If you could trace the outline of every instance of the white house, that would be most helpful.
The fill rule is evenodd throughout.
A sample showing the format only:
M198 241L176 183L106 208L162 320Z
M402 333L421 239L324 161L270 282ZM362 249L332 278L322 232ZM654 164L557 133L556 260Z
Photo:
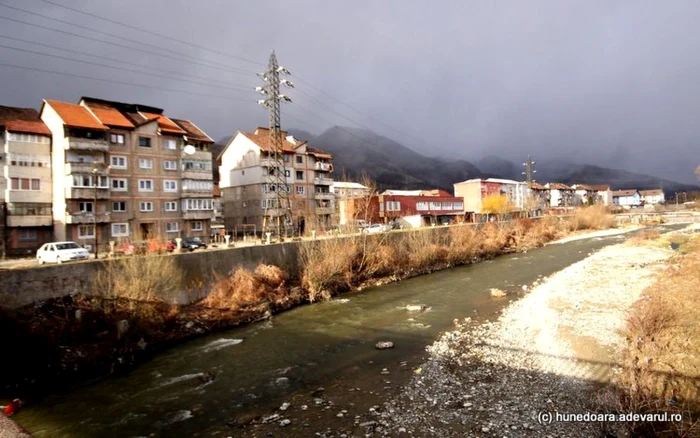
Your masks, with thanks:
M570 207L575 205L575 193L574 189L564 184L560 183L548 183L544 185L550 192L550 203L551 207Z
M612 192L613 205L627 206L628 207L633 206L637 206L641 205L641 196L639 191L635 189L629 190L617 190Z
M663 190L659 189L654 189L652 190L642 190L639 192L641 197L642 202L646 205L654 205L664 203L665 199Z

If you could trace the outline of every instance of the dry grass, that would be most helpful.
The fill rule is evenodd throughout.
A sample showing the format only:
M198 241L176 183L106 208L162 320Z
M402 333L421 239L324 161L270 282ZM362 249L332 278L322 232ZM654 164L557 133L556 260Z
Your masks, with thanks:
M353 265L358 252L358 245L357 238L340 238L336 239L328 239L303 243L300 250L300 259L303 270L301 277L303 288L308 291L311 302L323 299L329 299L334 292L348 289L351 285L353 273Z
M657 241L661 236L658 230L654 229L645 229L630 239L626 242L631 245L643 245L648 243Z
M669 268L659 275L657 282L645 291L642 299L637 302L629 314L624 332L627 342L622 356L624 368L619 378L620 389L612 403L621 412L675 412L684 414L684 422L669 424L643 423L629 425L634 436L700 436L700 424L698 420L700 413L700 327L697 323L700 319L700 308L697 304L700 300L700 240L696 239L686 244L687 254L676 257ZM672 399L677 401L670 404L666 402Z
M177 265L173 257L155 255L150 255L129 257L105 262L102 270L98 272L94 279L94 288L96 295L108 300L125 299L137 302L146 302L163 301L175 294L184 282L184 275Z
M217 309L238 310L263 303L274 303L283 298L287 291L285 287L287 279L286 275L280 268L270 265L259 265L254 272L241 268L232 271L229 275L224 277L220 276L216 278L209 295L200 303L204 306Z
M588 230L588 229L595 230L611 228L616 226L616 221L615 217L609 214L605 206L599 205L595 205L593 206L583 207L576 210L574 215L569 222L571 231Z

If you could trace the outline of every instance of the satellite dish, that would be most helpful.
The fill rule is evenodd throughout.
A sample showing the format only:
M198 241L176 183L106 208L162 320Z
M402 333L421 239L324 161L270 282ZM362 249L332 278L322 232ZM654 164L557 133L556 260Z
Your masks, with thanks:
M192 145L186 145L184 148L184 153L187 155L191 155L195 153L196 151L195 147Z

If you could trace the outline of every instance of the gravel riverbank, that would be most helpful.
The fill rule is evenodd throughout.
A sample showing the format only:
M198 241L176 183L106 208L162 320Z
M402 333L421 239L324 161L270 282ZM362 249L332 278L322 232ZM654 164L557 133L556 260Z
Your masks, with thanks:
M625 312L653 280L655 274L674 253L667 248L618 244L603 249L583 260L533 285L523 285L524 296L507 307L496 321L478 325L468 318L455 322L455 328L426 349L431 357L422 367L414 370L415 376L398 397L386 404L382 415L385 425L379 434L426 436L555 436L588 437L597 435L601 428L594 423L540 423L540 414L545 412L582 413L593 409L593 391L612 377L615 369L616 348L622 341L617 332L624 322Z

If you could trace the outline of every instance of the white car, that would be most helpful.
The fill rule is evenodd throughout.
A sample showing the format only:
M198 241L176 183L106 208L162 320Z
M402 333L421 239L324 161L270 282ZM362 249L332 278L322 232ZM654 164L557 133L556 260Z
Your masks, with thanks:
M69 261L78 260L84 260L89 258L89 252L84 248L75 242L69 241L63 242L54 242L45 244L37 250L36 258L39 264L43 264L49 262L58 264Z
M384 225L380 224L372 224L363 229L362 232L367 233L380 233L386 231L386 227Z

